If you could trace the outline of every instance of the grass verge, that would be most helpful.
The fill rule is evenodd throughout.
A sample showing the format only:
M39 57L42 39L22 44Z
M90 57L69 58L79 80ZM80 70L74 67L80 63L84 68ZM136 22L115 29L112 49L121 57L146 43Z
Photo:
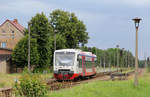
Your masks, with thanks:
M49 92L49 97L149 97L150 95L150 73L145 73L139 80L139 85L138 87L134 87L133 82L133 80L119 81L97 81L85 84L82 84L69 89L70 88L61 90Z

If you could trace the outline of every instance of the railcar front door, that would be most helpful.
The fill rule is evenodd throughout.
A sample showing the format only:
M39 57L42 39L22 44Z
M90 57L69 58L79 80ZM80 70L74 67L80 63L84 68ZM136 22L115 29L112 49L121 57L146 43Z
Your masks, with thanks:
M85 56L82 56L82 73L84 77L86 72L85 61Z

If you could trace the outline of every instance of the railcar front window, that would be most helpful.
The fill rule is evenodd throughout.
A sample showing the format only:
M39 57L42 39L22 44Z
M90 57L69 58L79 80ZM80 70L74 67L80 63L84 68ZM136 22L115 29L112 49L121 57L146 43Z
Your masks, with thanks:
M60 66L72 66L74 62L75 54L76 53L70 52L65 52L67 53L61 52L56 52L55 59L55 65Z

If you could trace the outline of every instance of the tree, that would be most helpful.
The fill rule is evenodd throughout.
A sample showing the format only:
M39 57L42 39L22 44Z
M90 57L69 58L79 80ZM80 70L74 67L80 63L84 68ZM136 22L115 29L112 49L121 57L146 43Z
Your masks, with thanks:
M65 43L66 45L66 41L64 37L64 36L57 34L56 37L56 41L57 43L56 48L59 49L65 49L66 48ZM50 43L53 44L52 46L51 44L51 50L54 51L54 41L54 37L51 37L50 39Z
M82 46L80 49L84 51L89 51L88 47L86 46Z
M50 65L50 63L52 59L51 54L54 54L51 52L50 45L53 45L51 44L50 43L50 36L52 33L52 29L50 25L49 24L48 18L43 14L45 13L38 14L40 13L36 14L36 16L32 17L31 22L30 20L31 26L31 37L37 39L38 51L40 58L39 62L38 67L48 67L46 66Z
M78 48L79 44L83 45L87 43L89 38L88 36L88 32L86 32L86 28L83 22L79 20L78 19L75 15L74 13L71 13L59 10L56 10L52 12L49 17L50 17L50 25L51 25L53 29L53 36L55 32L55 34L58 34L64 36L64 38L66 42L64 45L66 46L64 47L71 48Z
M28 36L27 35L21 40L20 40L13 51L12 55L12 59L13 63L17 65L17 67L22 67L27 66L28 62ZM31 38L30 43L31 41L31 56L30 54L31 61L31 65L38 65L39 60L39 56L37 48L37 43L36 39Z
M67 47L63 44L66 44L66 42L65 38L61 35L57 34L56 37L56 41L57 43L56 48L59 49L65 49ZM52 52L54 52L54 37L51 36L50 41L50 45L49 43L51 51ZM53 55L55 54L51 53L51 57L49 58L53 59ZM53 64L53 60L51 60L50 64L51 62L51 66Z

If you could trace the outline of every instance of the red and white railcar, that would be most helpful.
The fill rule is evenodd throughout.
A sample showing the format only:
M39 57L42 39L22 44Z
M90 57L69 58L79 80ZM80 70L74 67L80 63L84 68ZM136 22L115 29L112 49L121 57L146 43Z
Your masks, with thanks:
M56 50L54 53L54 63L53 61L54 67L54 77L58 80L71 80L75 79L79 77L83 77L92 76L96 74L96 68L95 70L96 60L96 55L95 55L90 52L85 52L78 49L63 49L59 50Z

